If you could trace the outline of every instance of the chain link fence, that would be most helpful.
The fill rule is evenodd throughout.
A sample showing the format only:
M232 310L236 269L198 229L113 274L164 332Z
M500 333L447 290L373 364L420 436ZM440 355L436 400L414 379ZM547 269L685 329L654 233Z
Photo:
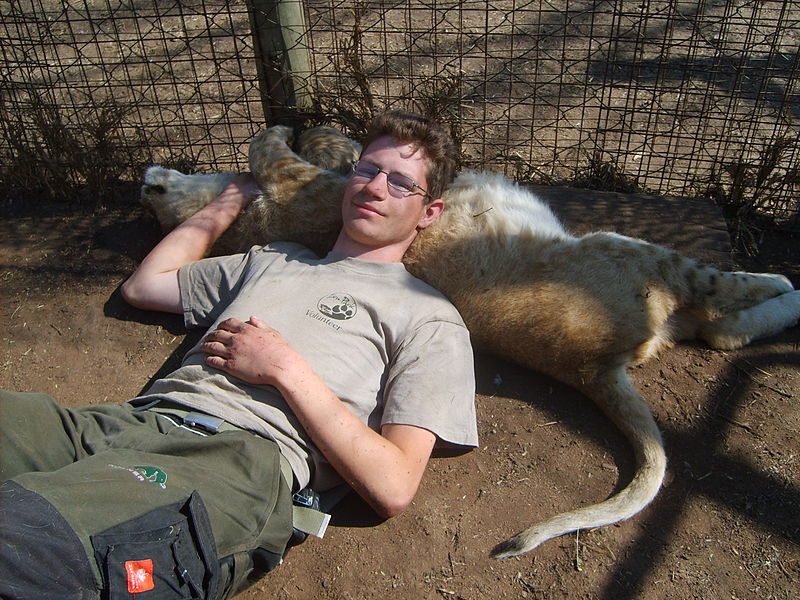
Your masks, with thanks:
M741 214L767 216L774 226L800 230L800 165L799 86L800 4L794 0L617 0L373 1L309 0L303 3L306 32L296 43L309 51L310 75L304 79L308 102L296 113L304 124L334 123L356 136L373 113L391 107L413 108L447 122L461 145L463 166L496 170L524 181L616 190L712 197ZM157 162L188 171L246 170L246 141L274 118L267 85L258 85L266 66L282 59L267 52L252 25L271 18L261 2L210 1L13 0L0 3L0 157L4 189L42 190L60 197L77 190L97 198L116 180L136 181L147 163Z

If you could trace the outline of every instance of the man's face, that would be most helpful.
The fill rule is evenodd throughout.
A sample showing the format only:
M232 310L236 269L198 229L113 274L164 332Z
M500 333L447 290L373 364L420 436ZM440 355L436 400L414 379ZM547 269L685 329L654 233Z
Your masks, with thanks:
M425 203L425 194L418 188L414 188L415 193L404 196L389 188L386 173L379 173L371 179L352 173L344 193L342 209L343 221L343 234L353 243L365 248L392 247L402 248L401 255L414 238L418 227L425 227L434 221L440 211L435 209L431 211L430 205ZM397 173L408 177L423 189L427 189L426 169L429 163L423 153L412 145L385 136L377 139L366 148L360 160L365 161L388 173Z

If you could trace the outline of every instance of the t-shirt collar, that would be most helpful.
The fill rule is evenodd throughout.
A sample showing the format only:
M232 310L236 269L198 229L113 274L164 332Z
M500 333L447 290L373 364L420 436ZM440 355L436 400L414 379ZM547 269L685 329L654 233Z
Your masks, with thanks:
M320 262L320 264L327 264L332 266L339 267L358 272L377 275L406 272L404 264L400 262L392 262L388 263L368 261L350 257L343 253L331 250Z

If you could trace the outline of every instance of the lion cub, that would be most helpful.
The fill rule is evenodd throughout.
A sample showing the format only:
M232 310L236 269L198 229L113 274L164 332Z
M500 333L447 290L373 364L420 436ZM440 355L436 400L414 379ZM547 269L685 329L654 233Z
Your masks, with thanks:
M682 339L701 338L714 348L731 350L794 325L800 317L800 293L781 275L723 272L656 245L604 231L579 237L570 235L547 206L527 190L500 175L465 171L456 178L445 194L447 208L437 222L420 233L403 260L410 271L446 294L460 311L477 347L551 376L579 390L596 402L629 439L637 458L637 473L626 488L603 502L551 517L497 545L491 553L497 558L521 554L550 539L575 530L610 524L634 516L656 496L664 477L666 460L660 432L648 407L629 379L628 368ZM278 240L301 241L322 254L331 246L340 227L340 204L347 165L357 157L358 147L333 128L317 129L298 140L298 155L290 149L291 129L277 125L256 136L250 145L250 167L264 195L249 205L217 250L221 252L242 251L252 245ZM210 201L224 188L233 174L190 176L152 166L146 173L141 199L165 228L171 228Z

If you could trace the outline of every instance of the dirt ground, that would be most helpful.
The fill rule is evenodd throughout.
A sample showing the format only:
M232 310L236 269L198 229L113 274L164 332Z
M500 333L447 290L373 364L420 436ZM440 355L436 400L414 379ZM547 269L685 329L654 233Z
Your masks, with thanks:
M574 506L599 501L629 481L634 463L626 441L591 403L555 381L487 356L476 356L480 449L457 458L434 458L415 503L400 517L379 524L359 500L349 496L339 506L325 540L313 539L291 551L285 564L242 596L249 600L369 598L467 600L517 598L546 599L795 599L800 585L800 406L800 328L736 352L719 353L698 345L685 345L634 371L634 376L653 409L664 433L670 463L665 486L653 505L626 523L556 539L522 557L501 561L488 558L490 547L535 521ZM140 212L132 189L119 205L92 212L55 207L2 205L0 236L0 387L49 393L67 406L127 400L177 363L188 342L179 318L147 314L130 308L119 297L118 286L160 236L156 224ZM764 252L745 267L785 272L800 287L800 238L776 234L767 238Z

